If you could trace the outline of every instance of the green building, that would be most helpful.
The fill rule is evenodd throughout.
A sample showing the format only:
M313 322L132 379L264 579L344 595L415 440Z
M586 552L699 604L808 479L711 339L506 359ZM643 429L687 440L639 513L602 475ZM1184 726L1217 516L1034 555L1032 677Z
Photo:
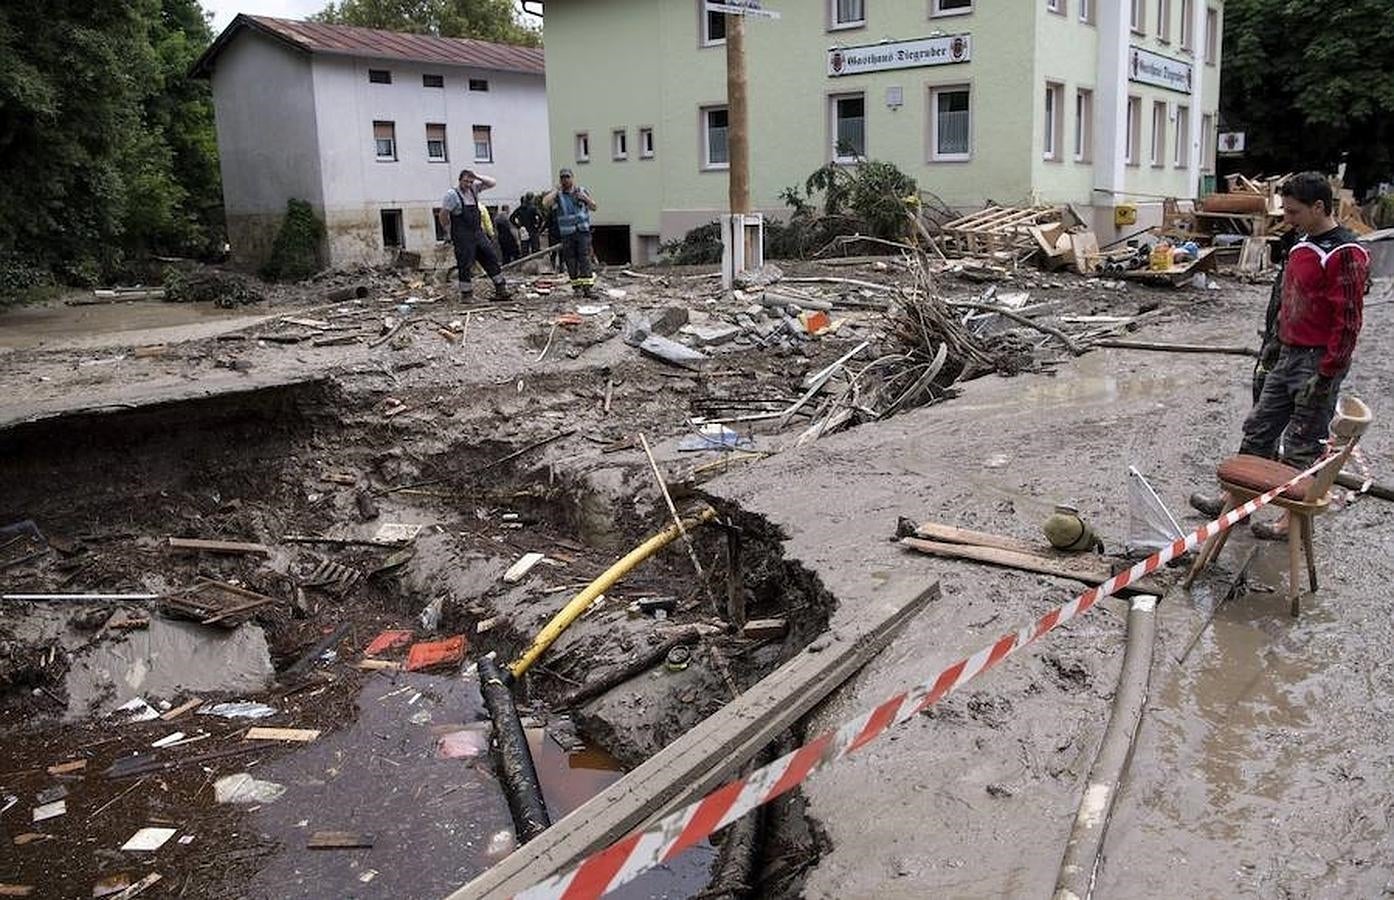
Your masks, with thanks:
M767 215L787 213L777 194L830 160L857 155L894 162L949 205L969 211L989 200L1002 204L1070 203L1093 224L1102 243L1116 235L1115 206L1137 205L1139 226L1159 221L1163 198L1194 198L1213 167L1223 11L1221 0L764 0L780 19L750 17L746 24L752 204ZM601 204L595 217L597 250L607 259L650 260L660 240L672 240L724 213L728 194L724 16L707 11L702 0L543 0L552 167L570 166Z

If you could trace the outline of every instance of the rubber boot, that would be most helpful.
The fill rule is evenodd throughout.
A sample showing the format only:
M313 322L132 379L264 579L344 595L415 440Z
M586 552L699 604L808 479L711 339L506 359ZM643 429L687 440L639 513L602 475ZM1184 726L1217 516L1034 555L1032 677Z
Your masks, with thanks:
M512 299L512 294L506 282L504 281L494 282L494 288L493 299L497 301L504 300Z

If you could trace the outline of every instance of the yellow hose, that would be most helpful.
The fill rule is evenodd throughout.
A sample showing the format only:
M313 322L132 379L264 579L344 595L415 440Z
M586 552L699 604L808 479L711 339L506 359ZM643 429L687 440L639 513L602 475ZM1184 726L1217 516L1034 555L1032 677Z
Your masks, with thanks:
M593 602L633 569L652 555L678 538L682 532L675 523L635 548L567 603L537 635L530 647L508 666L514 678L521 676ZM683 520L683 528L689 530L716 518L715 509L706 507L696 516Z

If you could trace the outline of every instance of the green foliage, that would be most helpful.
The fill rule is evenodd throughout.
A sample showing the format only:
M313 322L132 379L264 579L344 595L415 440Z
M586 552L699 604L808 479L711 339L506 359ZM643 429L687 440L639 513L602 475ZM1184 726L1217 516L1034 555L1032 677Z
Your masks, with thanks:
M1224 7L1224 51L1221 81L1221 116L1223 129L1247 132L1246 171L1273 173L1306 169L1333 171L1343 158L1348 164L1346 184L1358 191L1388 177L1394 161L1394 9L1389 0L1347 0L1331 4L1298 3L1293 0L1229 0Z
M676 265L707 265L721 262L723 251L720 234L720 224L714 221L690 230L682 239L670 242L661 243L659 249L666 262Z
M541 31L522 24L515 15L513 0L342 0L337 3L331 2L311 19L323 22L476 39L529 46L541 46Z
M166 267L162 279L166 301L179 303L192 302L210 302L225 308L232 308L239 305L260 302L266 299L249 278L240 274L203 266L185 264Z
M829 164L813 172L806 181L805 190L810 200L818 190L824 193L824 214L831 216L852 215L859 221L861 233L889 240L901 238L907 229L905 198L917 194L917 183L892 163L876 160L864 160L853 166Z
M261 271L261 275L268 280L296 281L308 278L320 269L320 245L326 233L324 223L317 218L308 202L292 198L287 204L287 212L276 238L269 258Z
M1377 198L1371 220L1375 227L1380 229L1394 227L1394 194L1382 194Z
M0 164L6 186L0 194L0 253L74 283L89 284L121 270L129 261L149 253L199 254L213 241L221 208L208 84L189 81L186 68L212 38L197 0L142 0L96 4L71 0L54 0L35 12L12 4L0 6Z

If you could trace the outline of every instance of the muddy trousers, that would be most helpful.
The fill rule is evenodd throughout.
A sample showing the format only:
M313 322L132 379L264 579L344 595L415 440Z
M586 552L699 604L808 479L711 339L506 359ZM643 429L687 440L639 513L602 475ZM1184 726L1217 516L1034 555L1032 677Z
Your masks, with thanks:
M562 237L562 253L573 291L579 293L589 294L594 285L595 281L591 265L591 233L587 231L578 231Z
M472 294L473 267L477 260L499 290L505 285L497 252L492 241L482 228L478 206L466 206L462 211L451 215L451 235L457 264L460 292L463 296Z
M1276 362L1263 378L1261 393L1244 423L1240 453L1278 459L1280 439L1282 444L1281 461L1301 469L1310 466L1322 453L1322 441L1327 438L1343 375L1335 378L1327 395L1314 404L1298 404L1295 396L1312 376L1316 375L1325 348L1283 346Z

